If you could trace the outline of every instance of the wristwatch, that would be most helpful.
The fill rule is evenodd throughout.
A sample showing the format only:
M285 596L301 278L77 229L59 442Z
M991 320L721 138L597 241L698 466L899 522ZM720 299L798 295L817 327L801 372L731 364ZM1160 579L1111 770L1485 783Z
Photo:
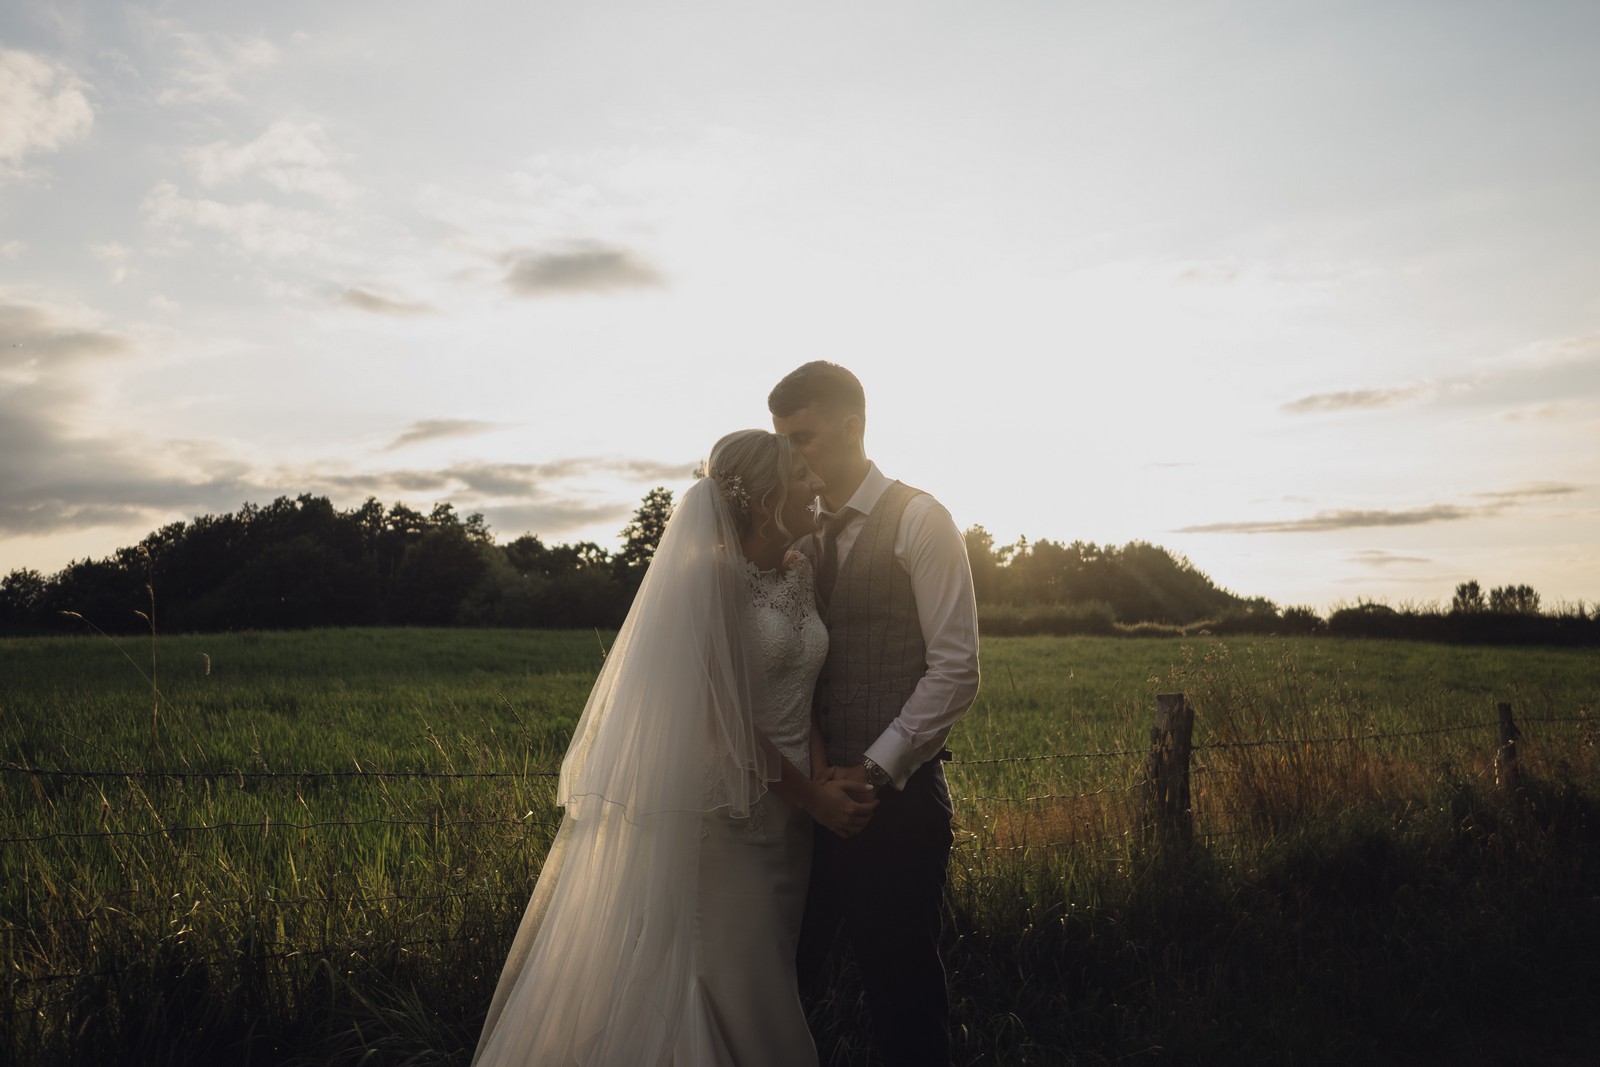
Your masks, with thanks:
M870 784L879 789L894 789L893 781L890 774L869 757L863 757L862 765Z

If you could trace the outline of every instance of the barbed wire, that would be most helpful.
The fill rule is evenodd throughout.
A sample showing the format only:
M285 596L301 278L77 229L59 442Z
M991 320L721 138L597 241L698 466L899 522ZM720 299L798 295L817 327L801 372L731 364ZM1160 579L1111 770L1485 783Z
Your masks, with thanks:
M183 770L34 768L10 763L0 763L0 773L22 774L38 777L57 777L87 779L110 778L140 779L209 780L298 780L331 778L418 779L504 779L557 778L560 771L543 769L512 772L402 771L394 770L258 771L230 770Z
M964 803L1011 803L1018 804L1035 803L1054 800L1061 801L1073 801L1113 793L1130 792L1141 788L1142 783L1135 783L1130 785L1108 786L1072 794L1060 794L1052 793L1015 797L985 796L952 796L953 801Z
M1491 723L1450 725L1401 731L1376 731L1365 734L1335 735L1302 738L1290 737L1246 740L1205 742L1193 745L1190 751L1215 750L1291 745L1296 746L1390 740L1408 737L1487 730L1496 725Z
M1333 735L1305 738L1284 737L1249 740L1204 742L1191 746L1191 751L1213 750L1288 745L1305 745L1389 740L1401 738L1476 731L1490 731L1500 728L1496 720L1446 726L1426 727L1397 731L1375 731L1367 734ZM1594 722L1588 715L1516 718L1517 723L1537 723Z
M401 770L355 768L340 770L283 771L231 769L41 768L0 761L0 775L87 781L101 779L192 781L279 782L386 780L521 780L557 778L559 770L540 768L511 771ZM8 919L0 932L15 938L64 926L162 916L178 921L207 914L200 908L266 909L328 907L350 913L376 905L405 902L436 904L479 898L510 898L517 895L466 889L457 891L346 896L241 897L180 901L139 909L96 904L92 913L25 925ZM146 838L228 830L305 832L335 828L408 827L436 830L493 826L522 831L554 831L558 820L529 813L521 817L454 819L329 819L300 822L271 819L178 825L142 830L57 831L40 835L0 838L0 846L101 838ZM465 935L314 948L296 947L290 939L252 940L252 945L289 945L287 951L238 955L206 956L180 962L189 967L254 966L295 958L313 960L482 941L482 937ZM1357 734L1205 741L1191 746L1193 752L1378 742L1417 737L1497 730L1499 721L1487 721ZM951 760L954 769L1062 761L1143 757L1148 747L1073 751ZM1022 805L1078 801L1139 790L1143 782L1067 793L1049 792L1018 797L973 795L953 797L957 803ZM1083 842L1073 838L1011 844L984 843L983 834L963 830L953 845L962 853L1026 853L1081 847ZM126 967L99 970L8 976L11 991L115 977L130 972ZM1190 814L1201 822L1223 821L1225 828L1196 830L1193 835L1202 840L1239 836L1256 831L1227 823L1260 814L1252 809L1197 807ZM1518 725L1579 723L1591 727L1597 722L1585 709L1575 716L1518 716ZM0 1013L5 1019L40 1010L37 996L33 1003ZM1227 769L1195 766L1193 775L1238 773ZM1118 863L1128 857L1107 857Z
M249 771L238 769L183 770L38 768L6 762L0 764L0 773L45 777L92 779L99 778L256 781L338 779L447 779L451 780L557 778L560 770L544 768L495 772L365 769L294 771ZM1191 751L1241 748L1382 741L1400 738L1498 729L1498 721L1487 721L1405 730L1298 738L1293 737L1201 742L1191 746ZM1119 748L949 760L949 767L972 767L1076 759L1120 758L1145 755L1149 748ZM1537 716L1517 717L1518 724L1597 723L1595 718L1586 714L1570 716Z
M138 838L157 837L177 833L215 831L226 829L244 829L265 831L269 829L305 831L332 827L399 826L419 826L437 828L464 826L508 826L553 828L556 823L531 818L469 819L458 820L424 819L399 820L376 818L357 820L322 820L306 823L279 821L264 817L258 821L232 821L209 824L181 825L145 830L60 831L37 836L0 838L0 844L34 843L58 839L103 838Z
M42 768L0 762L0 773L85 780L115 778L250 780L381 779L520 779L556 777L560 772L538 768L512 772L492 772L364 769L308 771L183 770ZM475 826L495 826L552 829L556 824L548 820L533 820L531 811L525 818L472 819L401 819L379 818L301 822L274 820L268 814L257 820L160 827L146 830L109 830L55 831L44 835L0 837L0 845L31 844L55 840L122 838L144 838L233 829L305 831L378 826L423 827L435 830ZM1497 729L1498 722L1482 722L1360 734L1202 742L1191 747L1192 752L1383 741L1403 738ZM1102 749L950 761L954 767L988 766L1049 761L1141 756L1145 749ZM1066 794L1052 792L1021 797L977 796L957 797L962 802L1020 804L1079 800L1105 793L1137 789L1138 783ZM1527 716L1521 723L1594 723L1586 712L1571 716ZM1193 773L1227 773L1217 768L1195 767Z
M1008 845L984 845L978 843L975 835L966 839L954 841L953 848L969 852L1010 852L1043 851L1082 846L1083 842L1078 840L1066 839ZM1123 854L1097 856L1098 860L1119 863L1127 861L1130 857Z
M1124 757L1144 754L1145 749L1118 749L1116 750L1094 750L1086 751L975 759L955 759L948 762L949 766L973 766L1020 763L1063 759Z

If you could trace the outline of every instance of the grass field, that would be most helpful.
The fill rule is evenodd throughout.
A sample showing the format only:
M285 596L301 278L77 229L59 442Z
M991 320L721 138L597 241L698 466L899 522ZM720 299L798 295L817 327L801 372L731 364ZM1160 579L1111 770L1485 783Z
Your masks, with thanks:
M984 641L984 692L951 739L958 828L948 949L959 1063L1512 1063L1532 1048L1550 1062L1586 1062L1600 936L1600 778L1593 719L1600 676L1593 651L1282 639L1001 638ZM360 1063L465 1063L501 959L554 827L553 772L611 635L590 632L356 630L170 637L151 642L94 638L0 640L0 944L6 965L0 1057L19 1064L131 1062ZM1184 691L1196 709L1192 847L1141 833L1138 784L1157 692ZM1528 787L1510 798L1493 787L1496 701L1515 706ZM822 1017L825 1045L862 1062L865 1037L849 972Z

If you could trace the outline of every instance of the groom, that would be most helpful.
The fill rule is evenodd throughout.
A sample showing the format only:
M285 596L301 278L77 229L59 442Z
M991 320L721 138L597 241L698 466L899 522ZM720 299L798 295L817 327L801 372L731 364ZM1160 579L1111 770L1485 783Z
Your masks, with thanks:
M964 539L947 511L929 495L882 475L864 452L865 399L861 384L851 372L833 363L814 360L780 380L767 399L776 432L789 437L824 485L814 550L819 608L829 628L830 648L817 685L816 712L826 744L828 765L813 774L871 782L881 802L863 831L849 839L818 831L797 961L803 992L819 994L830 953L840 937L851 946L861 974L877 1049L887 1064L927 1067L949 1063L948 995L938 949L943 889L952 837L950 799L939 758L951 727L971 705L979 685L976 606Z

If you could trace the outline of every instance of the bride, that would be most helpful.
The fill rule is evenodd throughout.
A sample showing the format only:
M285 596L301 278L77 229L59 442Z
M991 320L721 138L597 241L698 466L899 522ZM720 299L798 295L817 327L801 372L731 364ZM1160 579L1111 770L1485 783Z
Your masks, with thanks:
M877 802L861 783L811 780L812 753L825 761L810 709L814 682L827 652L827 630L816 614L810 562L788 547L815 523L808 510L819 486L787 438L760 429L724 436L674 513L592 692L562 765L557 799L566 810L501 975L474 1058L475 1067L582 1065L815 1067L817 1056L797 993L794 958L810 862L811 818L844 837L862 828Z

